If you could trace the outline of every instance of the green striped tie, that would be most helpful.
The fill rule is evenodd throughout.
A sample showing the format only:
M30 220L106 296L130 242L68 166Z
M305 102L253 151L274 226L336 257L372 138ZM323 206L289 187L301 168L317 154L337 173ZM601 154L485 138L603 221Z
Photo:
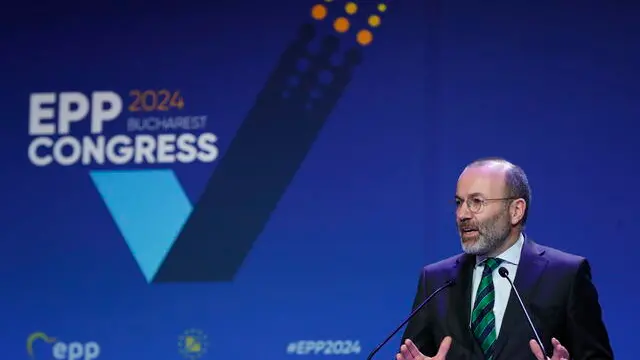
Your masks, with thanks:
M492 274L494 270L498 268L502 260L493 258L488 258L485 263L481 280L479 285L471 318L471 329L481 348L487 360L493 360L494 345L497 337L495 327L495 317L493 311L495 296Z

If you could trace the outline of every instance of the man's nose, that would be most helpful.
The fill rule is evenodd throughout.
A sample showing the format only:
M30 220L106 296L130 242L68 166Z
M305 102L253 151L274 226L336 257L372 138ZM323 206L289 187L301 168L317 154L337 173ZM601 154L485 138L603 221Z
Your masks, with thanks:
M463 203L457 208L456 212L456 216L458 221L460 222L471 219L472 218L472 214L465 202Z

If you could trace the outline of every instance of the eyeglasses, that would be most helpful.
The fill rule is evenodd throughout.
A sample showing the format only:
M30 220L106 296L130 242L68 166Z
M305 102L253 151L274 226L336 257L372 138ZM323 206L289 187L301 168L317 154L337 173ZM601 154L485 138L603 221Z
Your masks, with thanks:
M493 201L506 201L518 199L518 197L493 198L485 198L478 196L473 196L463 201L462 199L458 198L455 199L456 209L459 209L463 202L465 202L469 210L474 213L478 213L482 211L482 209L486 206L488 202Z

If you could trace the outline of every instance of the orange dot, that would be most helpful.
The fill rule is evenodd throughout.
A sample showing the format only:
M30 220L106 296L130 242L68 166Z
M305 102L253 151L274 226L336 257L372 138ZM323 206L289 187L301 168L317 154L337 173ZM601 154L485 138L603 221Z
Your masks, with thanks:
M317 4L312 7L311 12L311 16L316 20L323 20L327 15L327 10L325 6L320 4Z
M371 32L369 30L363 29L358 32L356 36L357 41L360 45L365 46L369 45L372 41L373 40L373 36Z
M348 31L350 27L350 24L348 20L344 17L338 17L334 22L333 27L334 25L334 29L338 32L343 33Z

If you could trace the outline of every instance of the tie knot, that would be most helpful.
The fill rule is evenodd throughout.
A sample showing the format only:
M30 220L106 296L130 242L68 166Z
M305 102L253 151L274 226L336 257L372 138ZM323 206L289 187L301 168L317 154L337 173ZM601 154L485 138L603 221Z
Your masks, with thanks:
M490 272L492 272L499 267L503 260L498 258L487 258L485 262L485 267L489 269Z

